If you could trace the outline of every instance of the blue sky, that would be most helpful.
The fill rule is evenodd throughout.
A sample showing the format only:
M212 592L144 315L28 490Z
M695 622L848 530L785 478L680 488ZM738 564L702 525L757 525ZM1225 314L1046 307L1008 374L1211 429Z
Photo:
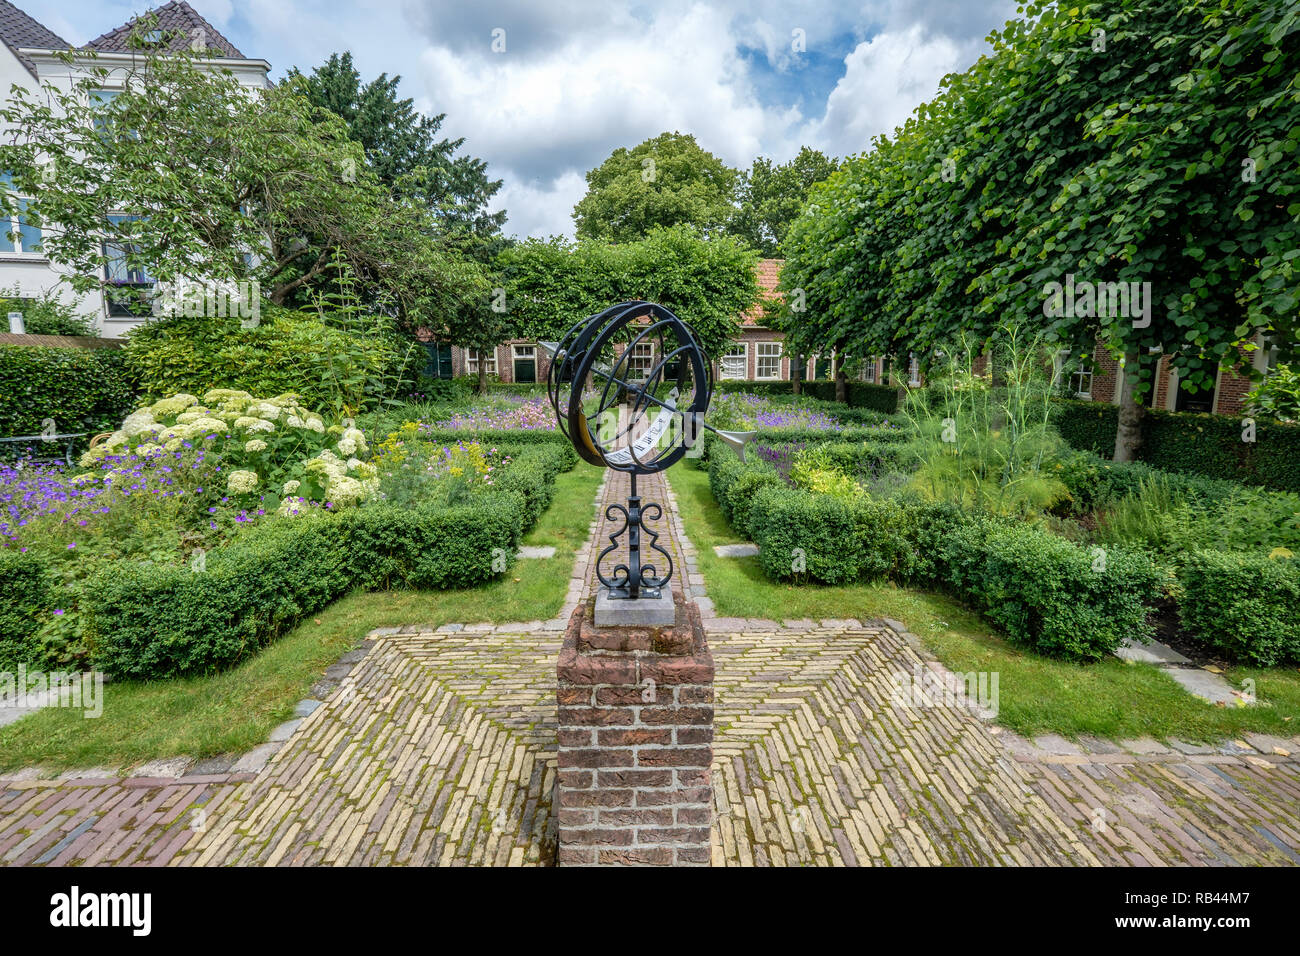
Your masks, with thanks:
M873 136L893 130L915 106L934 95L943 74L965 68L983 52L985 35L1015 13L1015 3L1002 0L860 0L853 2L746 0L628 2L624 0L376 0L358 5L312 0L190 0L191 4L249 56L268 59L277 78L291 66L314 67L335 51L350 50L365 79L383 72L402 75L402 92L428 113L447 113L443 132L466 139L465 150L488 161L490 174L505 181L497 203L509 212L506 232L517 235L572 235L571 209L586 189L583 175L621 145L630 147L667 129L692 133L701 145L735 167L748 167L757 154L787 160L805 143L837 157L867 149ZM150 7L121 0L15 0L18 6L72 43L83 43Z

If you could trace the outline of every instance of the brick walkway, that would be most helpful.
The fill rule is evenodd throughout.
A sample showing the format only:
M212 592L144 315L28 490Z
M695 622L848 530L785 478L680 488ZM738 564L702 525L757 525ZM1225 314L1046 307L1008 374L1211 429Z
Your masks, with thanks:
M705 609L717 671L714 864L808 864L1217 865L1300 863L1300 742L1256 738L1188 754L1147 741L1085 747L1049 738L1031 742L1002 731L962 700L911 709L895 702L901 676L945 673L897 622L765 622L715 618L676 517L655 523L674 555L677 583ZM0 861L7 863L197 865L547 864L555 852L550 797L555 771L554 671L562 621L376 631L326 701L253 762L258 772L81 780L0 779ZM570 608L591 583L594 556L607 540L602 517L570 583ZM640 480L642 498L670 504L671 495L660 477ZM606 500L621 500L626 479L614 475L602 490Z

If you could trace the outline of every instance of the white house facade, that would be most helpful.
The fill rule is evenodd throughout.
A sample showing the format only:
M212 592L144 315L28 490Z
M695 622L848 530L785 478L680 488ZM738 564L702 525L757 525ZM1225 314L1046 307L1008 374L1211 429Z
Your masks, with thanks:
M0 88L6 96L14 83L27 89L56 88L67 91L94 68L110 71L96 95L107 101L121 89L127 75L143 54L128 44L137 21L130 21L77 48L6 0L0 0ZM77 306L78 313L90 316L102 335L117 338L143 320L97 291L78 297L64 281L60 269L42 255L40 244L42 230L18 216L7 224L0 222L0 295L31 299L51 291ZM159 49L202 51L194 63L204 69L228 71L250 90L270 87L268 61L246 57L184 0L175 0L148 12L157 22L156 38ZM153 282L148 275L127 273L124 263L109 262L104 280L147 287ZM70 64L59 56L73 53Z

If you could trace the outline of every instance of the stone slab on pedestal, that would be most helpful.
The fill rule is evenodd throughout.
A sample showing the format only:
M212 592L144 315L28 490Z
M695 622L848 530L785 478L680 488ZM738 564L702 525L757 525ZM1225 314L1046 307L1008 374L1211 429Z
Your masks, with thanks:
M711 771L714 724L714 667L697 608L676 594L665 602L675 611L672 625L656 627L596 627L591 604L575 608L564 637L557 670L558 733L558 779L556 797L558 832L557 862L561 865L709 865L713 811Z
M656 598L642 597L635 599L614 599L607 588L599 587L595 601L594 620L596 627L657 627L673 625L676 617L674 601L669 593Z

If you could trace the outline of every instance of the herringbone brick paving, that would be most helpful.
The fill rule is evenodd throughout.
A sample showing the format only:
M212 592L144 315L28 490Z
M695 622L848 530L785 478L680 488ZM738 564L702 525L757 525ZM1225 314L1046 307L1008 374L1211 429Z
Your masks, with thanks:
M735 624L713 620L727 629L709 633L717 668L714 865L1035 865L1230 865L1300 863L1300 764L1294 756L1262 751L1205 754L1108 752L1052 754L1027 746L963 705L905 707L895 701L901 677L937 667L901 630L884 623ZM163 778L0 781L0 860L8 864L251 865L526 865L551 863L555 845L550 799L555 776L554 669L560 633L540 626L469 626L378 635L347 680L305 720L259 773ZM665 518L662 526L689 595L701 582L678 522ZM570 597L587 581L603 532L578 562ZM644 498L665 501L662 478L641 480ZM606 485L607 501L624 489L615 480Z

